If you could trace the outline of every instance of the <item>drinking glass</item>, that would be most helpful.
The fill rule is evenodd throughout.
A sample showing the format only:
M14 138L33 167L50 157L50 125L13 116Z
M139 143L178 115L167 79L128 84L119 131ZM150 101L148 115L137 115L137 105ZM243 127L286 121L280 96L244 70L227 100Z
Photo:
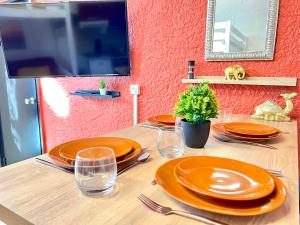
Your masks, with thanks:
M112 192L116 183L117 171L117 167L115 155L113 150L109 148L105 147L93 147L82 150L77 154L75 164L75 177L76 183L79 188L83 194L90 196L103 196L107 194Z
M168 158L174 158L183 156L185 147L184 139L183 130L181 127L177 126L176 128L160 128L158 132L157 145L158 150L161 156Z
M229 108L224 108L220 110L219 113L219 117L221 122L228 122L232 121L232 110Z
M175 122L175 129L180 128L182 128L182 121L183 117L181 117L177 116Z

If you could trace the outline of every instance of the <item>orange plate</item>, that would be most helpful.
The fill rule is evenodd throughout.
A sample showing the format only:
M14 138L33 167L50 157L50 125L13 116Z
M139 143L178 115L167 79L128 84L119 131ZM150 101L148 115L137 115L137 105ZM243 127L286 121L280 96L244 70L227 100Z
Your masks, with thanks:
M267 136L263 137L258 136L258 137L240 136L240 135L228 132L226 130L224 127L224 124L226 123L218 123L213 125L212 126L212 130L213 130L218 133L222 135L228 136L228 137L240 140L253 141L265 141L277 138L277 136L278 138L281 134L280 130L279 132L272 135Z
M215 157L195 157L184 160L177 165L175 169L175 176L180 183L187 188L200 194L222 199L233 200L252 200L264 197L273 192L275 186L274 182L270 174L261 168L254 165L235 160Z
M117 158L121 157L127 154L132 150L132 146L131 145L128 141L127 139L112 137L97 137L93 138L88 138L80 139L65 143L64 145L60 147L59 152L60 156L68 160L75 161L77 153L82 150L87 148L96 147L107 147L113 149L116 157Z
M224 123L224 129L228 131L236 134L248 136L266 136L273 135L279 132L279 130L273 127L262 124L252 123L236 122L233 122L229 123Z
M272 177L275 183L275 188L273 192L269 195L263 198L257 200L245 201L236 201L224 200L201 195L191 191L179 183L176 178L174 174L174 170L178 163L184 160L193 157L187 157L185 158L180 158L169 161L158 168L155 178L158 185L160 185L165 192L172 197L181 202L193 207L203 210L222 214L240 216L249 216L262 214L270 212L280 207L284 202L286 198L286 190L281 180L276 177L272 175Z
M164 124L175 125L176 119L174 115L172 114L166 114L164 115L159 115L148 118L148 121L154 123L160 123Z
M78 140L74 140L76 141L67 142L57 146L52 149L48 152L48 156L53 160L53 162L60 166L67 168L74 168L74 161L72 160L68 160L62 157L61 157L59 153L60 149L64 147L64 145L68 144L72 142L76 142ZM135 159L139 156L142 151L142 149L141 145L133 140L124 138L120 138L126 140L131 145L133 150L124 156L117 159L117 162L118 166L121 165L125 164Z

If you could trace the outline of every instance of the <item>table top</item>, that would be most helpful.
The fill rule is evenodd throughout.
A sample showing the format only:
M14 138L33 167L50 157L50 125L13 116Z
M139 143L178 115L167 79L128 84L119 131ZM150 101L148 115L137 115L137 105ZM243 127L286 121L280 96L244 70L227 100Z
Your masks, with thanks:
M200 222L174 215L165 216L154 212L145 207L136 197L142 193L158 202L176 209L181 209L190 211L234 225L285 224L299 224L298 187L298 155L297 132L297 122L271 122L254 120L257 122L271 125L284 132L279 140L275 140L270 143L279 149L275 150L253 146L230 143L219 143L211 135L204 149L192 149L186 148L185 155L216 156L235 159L251 163L265 168L282 170L284 176L282 180L287 189L287 198L282 207L270 213L262 215L247 217L229 216L206 212L187 206L171 198L157 185L151 185L156 169L169 160L159 156L156 146L157 131L153 129L143 128L138 125L114 132L104 136L126 137L136 140L144 147L148 147L151 153L151 159L145 163L137 166L118 176L116 191L112 196L101 198L93 198L84 196L76 186L73 175L39 163L31 159L0 168L0 204L34 224L53 224L57 225L64 224L88 224L149 225L156 223L161 225L180 224L201 224ZM234 115L233 121L252 121L249 116L241 115Z

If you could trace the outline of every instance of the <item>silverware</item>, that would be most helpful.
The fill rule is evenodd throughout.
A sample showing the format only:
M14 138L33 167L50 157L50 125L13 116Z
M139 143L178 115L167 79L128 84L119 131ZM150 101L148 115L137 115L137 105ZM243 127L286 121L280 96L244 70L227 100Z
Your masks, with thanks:
M150 156L150 153L146 151L141 154L140 155L136 160L136 161L129 165L123 168L119 171L118 172L117 174L119 175L123 173L129 169L139 164L139 163L143 163L143 162L147 161Z
M283 177L282 171L278 170L269 169L265 169L265 170L278 177ZM156 185L157 183L155 179L151 181L152 186L153 185Z
M138 199L143 203L150 209L156 212L161 213L165 215L175 214L178 215L193 219L210 225L228 225L228 224L212 219L206 217L193 214L189 212L174 210L169 207L163 206L157 203L150 199L146 196L142 194L138 196Z
M37 162L41 163L42 164L47 165L54 168L61 170L68 173L72 173L73 175L74 171L75 170L71 169L65 168L57 165L49 161L43 159L37 158L35 158Z
M140 127L155 129L160 129L169 130L173 130L176 128L173 126L163 125L159 125L145 124L141 124Z
M282 171L278 170L269 169L265 169L265 170L278 177L283 177Z
M264 144L259 143L255 142L246 141L233 139L225 136L215 135L213 135L214 138L222 142L234 143L238 143L251 145L267 148L275 150L278 148L275 147L270 145Z

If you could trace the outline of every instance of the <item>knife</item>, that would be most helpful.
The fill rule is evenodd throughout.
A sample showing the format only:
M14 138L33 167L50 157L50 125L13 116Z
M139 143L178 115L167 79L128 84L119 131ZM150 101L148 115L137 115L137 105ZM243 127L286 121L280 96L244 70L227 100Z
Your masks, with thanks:
M68 173L72 173L73 175L74 171L73 169L68 169L57 165L49 161L43 159L37 158L35 158L37 162L38 162L42 164L47 165L54 168L61 170Z

